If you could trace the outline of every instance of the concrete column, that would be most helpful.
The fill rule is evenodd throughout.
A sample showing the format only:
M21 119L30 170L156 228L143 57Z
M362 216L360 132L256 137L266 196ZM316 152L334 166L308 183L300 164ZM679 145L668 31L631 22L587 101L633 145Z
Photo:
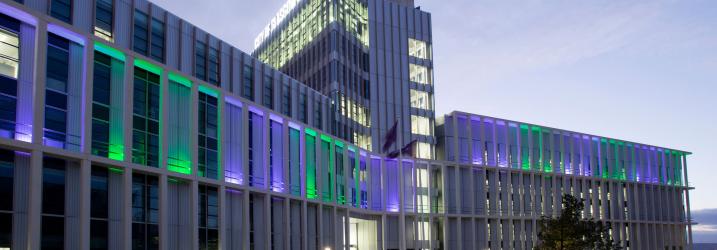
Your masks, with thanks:
M192 231L191 235L193 236L191 240L192 244L192 249L199 249L198 238L199 237L198 232L198 212L199 206L198 187L198 183L196 179L191 180L191 184L190 205L190 220L189 224ZM165 236L160 235L161 238ZM248 216L244 218L249 218Z
M124 75L123 79L124 83L124 101L122 109L123 111L123 134L125 162L132 162L132 152L133 144L132 146L133 138L132 136L133 132L133 103L134 99L133 95L134 85L134 65L133 67L134 58L131 54L127 54L124 64Z
M131 168L125 168L123 179L123 196L124 200L123 211L123 240L124 244L123 249L127 250L131 249L132 239L132 201L132 182L133 184L132 176L132 172L133 172Z
M41 220L42 188L43 153L39 150L33 150L31 154L29 175L28 200L28 207L27 246L27 250L40 250L41 234ZM40 143L40 141L35 141L36 143Z
M40 145L43 145L44 127L44 121L46 77L47 41L47 22L42 19L39 19L36 28L36 37L34 51L35 51L34 66L34 73L35 73L33 81L34 86L33 93L33 104L34 106L32 122L32 133L33 143ZM29 244L34 244L31 240Z
M92 111L93 88L94 56L94 46L92 42L87 42L84 47L84 66L85 68L83 77L85 83L82 93L83 110L81 110L82 114L83 131L81 131L82 149L82 153L89 154L91 151Z
M80 233L79 237L80 241L80 249L85 250L89 249L90 245L90 235L91 199L91 168L92 166L90 161L85 159L80 161L80 211L79 216L80 227L79 229Z
M169 244L168 240L169 224L169 218L168 214L170 209L176 209L169 206L168 197L168 177L165 173L158 176L159 198L159 237L159 249L168 249Z

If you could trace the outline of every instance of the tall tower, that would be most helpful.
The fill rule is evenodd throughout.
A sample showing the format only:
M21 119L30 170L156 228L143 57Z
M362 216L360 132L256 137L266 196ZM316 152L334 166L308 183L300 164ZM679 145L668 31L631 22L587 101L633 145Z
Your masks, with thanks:
M378 153L384 143L384 136L397 121L399 136L393 150L415 139L415 156L422 158L434 158L434 120L432 44L431 19L430 14L417 8L412 0L289 0L256 38L254 56L333 99L331 118L332 122L328 132Z

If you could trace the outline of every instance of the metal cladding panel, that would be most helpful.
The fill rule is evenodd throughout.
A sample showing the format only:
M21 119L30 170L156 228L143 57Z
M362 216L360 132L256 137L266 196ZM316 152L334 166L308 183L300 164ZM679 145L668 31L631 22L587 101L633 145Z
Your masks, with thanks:
M236 191L226 191L226 206L225 213L223 218L226 222L226 233L224 237L226 248L224 249L235 250L243 249L243 233L245 229L243 228L244 206L244 198L243 194Z
M74 0L72 8L73 20L73 26L85 32L92 33L93 31L94 19L93 21L95 5L93 0Z
M229 57L230 63L228 71L230 71L228 79L228 85L232 86L229 88L234 95L241 96L241 72L243 66L241 62L241 52L237 49L229 46L229 50L230 54Z
M134 11L130 1L121 0L123 1L116 1L114 7L115 12L113 26L114 24L113 37L116 45L123 48L131 49L132 37L132 31L133 19Z
M33 82L35 75L34 60L35 62L35 53L33 49L20 49L20 53L19 58L22 63L20 63L18 78L17 100L16 131L16 138L21 139L25 138L27 142L32 136L32 127L34 102L33 98L34 94L33 91L34 87ZM33 26L23 23L20 27L20 48L34 48L36 39L35 29Z
M12 230L14 231L12 238L13 249L20 249L27 244L28 216L27 217L28 209L29 185L28 186L31 165L30 156L29 154L21 153L16 153L15 156L14 177L15 181L13 186L14 192L13 210L15 211L13 218L14 221Z
M231 86L232 80L230 76L232 60L232 52L233 48L228 44L220 40L219 41L219 49L220 57L219 61L220 65L220 84L222 88L226 91L231 91Z
M167 217L168 223L168 237L167 241L169 245L167 249L174 249L189 250L192 246L192 237L191 218L192 218L190 209L192 206L190 198L191 188L189 185L180 182L178 183L169 182L168 189L167 200L169 207L173 207L177 209L169 209Z
M133 4L134 8L149 14L150 2L146 0L120 0L123 1L132 1L134 5Z
M164 18L167 12L167 11L158 6L154 4L150 4L151 5L150 9L151 11L151 15L154 19L155 18L162 20L166 20Z
M80 189L81 191L80 167L78 162L68 161L66 164L65 203L65 249L80 249L80 204L82 199Z
M41 13L48 13L50 1L46 0L24 0L25 5Z
M124 231L122 222L124 206L123 183L123 173L114 173L110 171L108 177L108 196L109 194L108 204L109 212L108 210L109 222L108 235L110 236L108 239L108 245L110 250L117 250L122 249L123 241L123 233Z
M184 21L181 21L181 28L180 33L181 39L180 43L181 49L178 53L180 57L180 71L187 75L193 75L193 48L194 44L193 31L194 27L190 24Z
M179 69L180 48L181 30L180 32L181 19L180 19L174 15L168 13L166 21L166 37L165 41L166 45L166 64L170 67L175 69Z
M84 48L78 44L70 43L69 72L67 90L68 95L67 102L67 135L65 149L76 151L81 151L82 141L82 132L83 122L71 122L74 121L82 121L83 113L82 107L83 103L84 61Z

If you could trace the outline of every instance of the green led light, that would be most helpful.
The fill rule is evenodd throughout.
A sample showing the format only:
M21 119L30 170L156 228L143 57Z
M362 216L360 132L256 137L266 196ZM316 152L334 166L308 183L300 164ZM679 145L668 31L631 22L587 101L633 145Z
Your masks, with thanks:
M344 147L344 143L340 141L336 140L338 141L335 141L336 146L343 148Z
M332 140L333 139L329 136L324 134L321 134L321 139L327 142L331 142Z
M314 130L307 128L305 130L306 135L307 134L315 137L316 135L317 137L317 132Z
M94 45L95 50L110 56L116 59L124 62L126 59L125 54L120 51L116 49L102 43L96 41L95 40Z
M124 170L120 168L110 167L107 169L111 172L118 173L122 174L120 173L124 173Z
M134 63L135 66L143 69L158 75L161 76L162 74L162 69L158 66L144 60L140 59L136 59L135 58ZM160 83L161 85L161 80Z
M208 95L212 96L216 98L219 98L219 92L216 90L203 85L199 85L198 87L199 91Z
M189 79L182 76L178 74L171 72L168 75L169 80L183 85L190 88L192 87L192 83Z

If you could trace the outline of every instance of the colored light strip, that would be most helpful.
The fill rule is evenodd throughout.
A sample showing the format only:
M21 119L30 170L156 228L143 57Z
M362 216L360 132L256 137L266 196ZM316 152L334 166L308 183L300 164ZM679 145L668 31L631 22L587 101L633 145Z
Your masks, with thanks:
M329 136L324 134L321 134L320 138L325 141L327 142L331 142L332 140L333 139Z
M269 114L269 118L273 121L280 123L283 123L283 118L281 116L271 113Z
M148 71L161 76L162 74L162 69L158 66L144 60L140 59L135 59L134 61L134 65L137 67L141 68Z
M1 2L0 3L0 13L2 13L8 16L12 17L25 23L29 24L33 26L37 26L37 19L33 16L27 13L9 5L5 3Z
M212 88L208 87L204 85L199 85L198 87L199 91L211 96L216 97L214 98L219 98L219 92L216 90Z
M189 79L182 76L178 74L171 72L168 75L169 80L183 85L190 88L192 87L192 83Z
M125 54L118 50L102 43L100 42L95 41L94 44L94 48L95 50L112 57L123 62L127 59L126 58Z
M51 23L48 23L47 28L48 32L50 32L63 37L74 42L79 44L83 46L86 44L86 40L82 36L59 25Z
M312 129L306 128L305 131L306 134L316 137L314 136L317 136L317 132L316 131Z
M239 107L243 107L243 103L237 99L228 95L225 95L225 102L226 102L232 105Z

